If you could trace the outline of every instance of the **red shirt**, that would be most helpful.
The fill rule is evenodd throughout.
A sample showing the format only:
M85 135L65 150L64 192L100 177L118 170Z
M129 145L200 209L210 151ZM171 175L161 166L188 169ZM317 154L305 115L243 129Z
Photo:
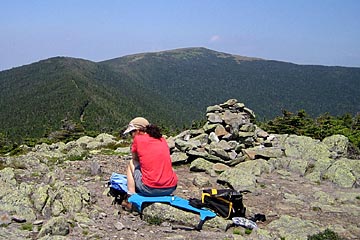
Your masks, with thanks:
M176 186L178 179L176 174L172 168L172 163L170 155L170 151L167 143L164 138L156 139L151 137L147 134L138 134L133 138L132 151L133 153L137 153L138 156L142 174L142 180L145 185L149 187L156 188L167 188Z

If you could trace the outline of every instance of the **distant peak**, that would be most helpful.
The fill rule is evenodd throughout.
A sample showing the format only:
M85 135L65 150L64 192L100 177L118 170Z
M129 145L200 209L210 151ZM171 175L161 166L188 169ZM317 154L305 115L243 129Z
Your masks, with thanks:
M223 58L231 58L229 57L235 58L236 61L249 61L260 60L264 60L264 59L239 55L236 55L228 53L221 52L213 50L203 47L189 47L185 48L181 48L169 50L159 51L160 52L144 53L140 55L142 55L143 56L147 54L154 54L158 55L169 54L178 54L182 55L185 54L189 56L191 55L210 54ZM138 57L140 54L137 54Z

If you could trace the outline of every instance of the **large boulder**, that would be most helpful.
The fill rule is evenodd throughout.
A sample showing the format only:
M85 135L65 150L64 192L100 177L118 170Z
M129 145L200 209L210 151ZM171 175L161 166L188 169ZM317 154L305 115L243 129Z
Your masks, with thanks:
M256 182L257 177L264 173L269 173L272 171L272 167L267 161L259 159L260 160L247 161L240 163L233 168L230 168L221 173L218 178L218 182L225 183L231 185L234 189L241 190L253 190L256 188L257 180Z
M333 157L343 157L347 155L347 153L349 145L349 139L346 137L342 135L333 135L323 139L322 142L328 147L329 151L333 153Z
M329 158L330 156L330 151L328 150L328 146L318 140L310 138L311 137L293 135L289 135L285 140L283 147L285 150L285 155L292 158L297 159L303 159L307 161L311 160L312 159L316 160L320 159Z
M204 172L211 173L211 171L213 167L214 163L208 161L203 158L198 158L193 161L192 162L190 166L190 171L199 172Z
M51 187L47 185L43 186L38 186L38 190L32 195L33 202L37 208L41 207L41 212L44 216L48 217L53 216L58 216L64 213L74 214L82 211L83 208L89 203L90 199L90 193L85 187L81 186L71 186L67 185L63 182L57 180Z
M307 220L304 220L298 217L294 217L286 215L282 216L280 216L280 218L271 222L268 226L268 230L269 230L277 234L272 234L274 235L278 235L276 236L285 239L308 239L308 236L311 235L316 234L320 232L324 229L317 224Z
M331 165L323 175L323 179L328 180L342 187L346 187L348 188L355 187L355 185L358 179L360 179L360 161L356 160L348 159L343 158L338 160Z
M154 203L148 206L143 209L143 219L148 222L154 224L159 224L163 222L168 222L179 225L190 226L196 227L199 222L199 215L195 213L185 211L164 203ZM203 227L204 229L209 228L213 228L225 230L227 226L232 221L218 217L205 221Z
M21 183L19 186L15 178L14 169L10 168L6 168L0 171L0 211L7 212L18 216L28 221L32 221L36 219L36 214L34 210L33 211L33 206L31 201L28 196L31 191L32 187L26 183Z

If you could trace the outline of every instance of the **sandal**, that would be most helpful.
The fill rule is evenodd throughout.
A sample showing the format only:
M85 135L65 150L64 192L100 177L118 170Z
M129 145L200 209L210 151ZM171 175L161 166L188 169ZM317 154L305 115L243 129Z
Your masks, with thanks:
M121 204L121 205L123 209L124 210L128 212L132 212L134 210L132 205L131 203L126 200L128 199L124 200Z
M131 194L127 194L121 204L121 205L123 209L124 210L131 213L134 211L136 211L135 207L131 204L133 203L128 202L128 198L132 195Z

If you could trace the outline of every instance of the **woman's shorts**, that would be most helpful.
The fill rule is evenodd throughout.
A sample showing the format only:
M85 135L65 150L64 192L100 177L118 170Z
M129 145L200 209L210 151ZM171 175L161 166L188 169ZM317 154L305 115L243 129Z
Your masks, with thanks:
M140 168L140 166L137 166L134 171L134 178L135 182L136 192L137 193L144 196L166 196L170 195L176 190L176 186L169 188L154 188L146 186L142 181L142 174Z

